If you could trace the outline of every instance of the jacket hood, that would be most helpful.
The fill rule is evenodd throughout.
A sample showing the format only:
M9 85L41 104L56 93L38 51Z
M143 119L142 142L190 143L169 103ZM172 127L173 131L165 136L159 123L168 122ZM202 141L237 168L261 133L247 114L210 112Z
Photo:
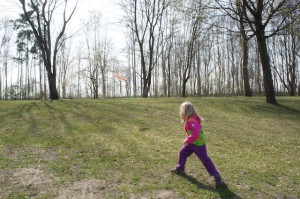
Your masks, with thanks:
M193 120L194 120L200 124L201 122L201 118L197 115L193 115L195 116L191 116L188 120L192 119Z

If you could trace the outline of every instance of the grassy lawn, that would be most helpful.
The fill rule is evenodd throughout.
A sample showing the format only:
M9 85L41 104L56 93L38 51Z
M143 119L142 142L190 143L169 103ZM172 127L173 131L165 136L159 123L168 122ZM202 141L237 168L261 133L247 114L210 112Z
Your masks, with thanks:
M278 105L265 104L265 97L249 98L237 97L235 98L184 98L76 100L44 101L0 101L0 198L56 198L60 199L67 198L175 198L300 198L300 97L277 97ZM183 125L179 119L179 105L185 101L191 101L204 119L203 126L206 134L208 151L216 166L226 180L228 188L215 189L213 178L209 176L199 160L193 155L188 159L186 171L188 176L180 176L171 174L170 170L176 166L178 151L184 138L182 129Z

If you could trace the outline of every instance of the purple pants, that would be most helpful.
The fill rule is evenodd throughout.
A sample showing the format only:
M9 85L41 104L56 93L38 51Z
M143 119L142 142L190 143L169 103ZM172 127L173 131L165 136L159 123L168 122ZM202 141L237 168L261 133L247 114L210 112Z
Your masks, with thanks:
M194 153L195 153L203 164L207 171L211 176L215 176L215 175L219 174L219 173L212 161L209 157L207 153L206 145L198 146L192 145L194 144L188 144L190 145L183 146L180 151L179 154L179 160L177 165L177 169L180 170L184 170L185 168L185 164L188 157Z

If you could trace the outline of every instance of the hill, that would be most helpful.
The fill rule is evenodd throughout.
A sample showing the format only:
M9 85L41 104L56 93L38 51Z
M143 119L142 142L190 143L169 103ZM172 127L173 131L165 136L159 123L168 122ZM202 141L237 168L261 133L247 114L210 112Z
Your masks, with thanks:
M73 197L88 198L216 198L300 198L300 125L300 97L278 97L278 105L266 104L263 97L251 98L237 97L235 98L192 98L124 99L82 100L38 101L0 101L0 151L0 198L69 198ZM187 164L187 176L176 176L169 171L176 166L178 151L184 138L181 122L179 118L179 105L185 101L191 101L204 119L203 126L208 141L207 146L210 156L226 180L228 187L221 189L214 188L212 179L194 155L189 158Z

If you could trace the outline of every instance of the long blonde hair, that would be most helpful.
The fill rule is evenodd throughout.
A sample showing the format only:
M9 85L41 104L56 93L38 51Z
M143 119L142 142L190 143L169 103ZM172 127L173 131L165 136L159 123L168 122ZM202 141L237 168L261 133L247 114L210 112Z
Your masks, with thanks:
M181 104L180 109L180 117L184 123L185 122L186 122L189 117L191 116L195 116L195 115L199 116L196 111L193 105L191 105L193 104L189 102L185 102Z

